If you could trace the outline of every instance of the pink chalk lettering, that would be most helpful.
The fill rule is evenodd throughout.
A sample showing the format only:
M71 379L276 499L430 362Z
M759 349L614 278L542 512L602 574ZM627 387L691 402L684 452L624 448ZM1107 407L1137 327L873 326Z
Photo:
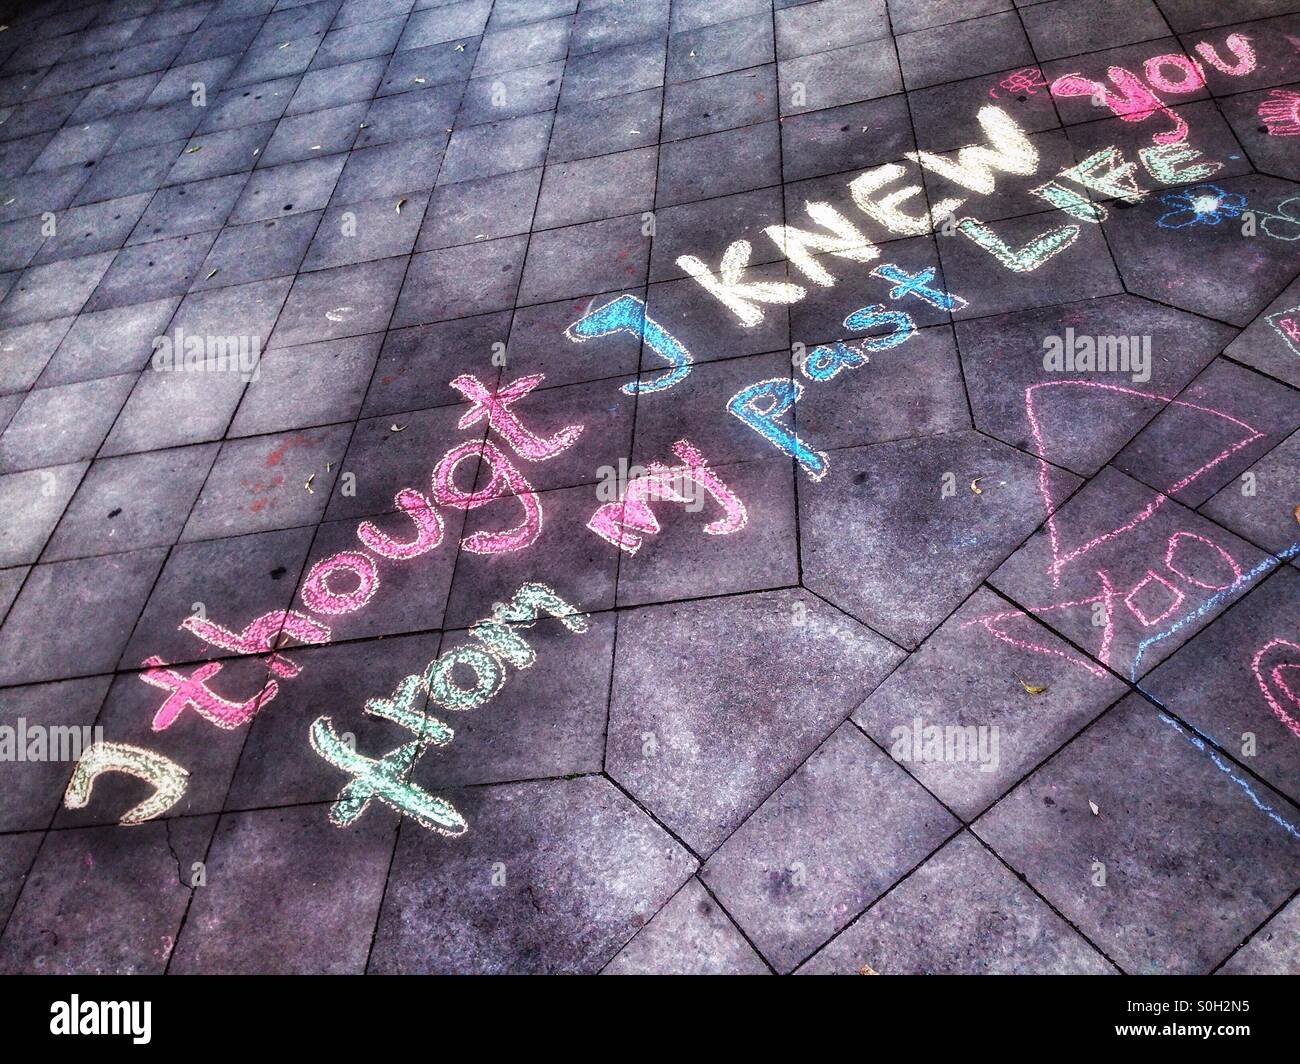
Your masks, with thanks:
M542 461L556 456L574 444L584 430L584 425L568 425L550 437L543 439L526 428L510 408L544 379L543 373L521 377L493 392L472 375L464 374L452 380L450 384L474 404L460 419L458 425L462 429L471 427L486 417L489 425L508 443L517 454L532 461Z
M323 644L329 642L331 630L297 611L271 611L253 620L238 634L208 620L192 616L186 618L181 627L210 645L241 654L259 655L271 652L282 634L293 638L304 644ZM271 653L267 666L280 677L291 678L297 676L301 667L277 653Z
M313 612L334 615L346 614L361 608L373 597L379 586L378 570L369 555L355 551L341 551L316 563L308 573L301 591L302 599ZM353 590L346 592L335 591L329 585L329 577L340 571L352 573L358 583Z
M489 441L471 441L453 448L446 453L434 471L434 496L437 503L465 510L476 509L498 498L514 496L524 509L524 521L516 528L501 532L478 531L462 539L461 546L472 553L493 554L516 551L531 545L541 533L543 516L540 500L525 477L502 451ZM482 457L491 468L491 477L486 487L474 492L463 492L454 483L454 473L460 463L470 457Z
M233 730L248 722L262 706L272 701L278 692L276 680L268 680L257 694L242 702L231 701L215 693L206 683L222 669L222 662L205 663L186 676L170 668L160 657L152 656L144 661L145 671L140 675L144 682L171 692L155 714L152 724L153 731L161 731L170 726L185 708L192 707L205 719L225 730Z
M406 542L398 541L369 521L363 522L358 526L357 534L362 544L378 556L390 560L408 560L419 556L437 547L443 539L443 521L431 503L420 493L412 489L404 489L395 496L396 507L411 518L416 528L415 538Z

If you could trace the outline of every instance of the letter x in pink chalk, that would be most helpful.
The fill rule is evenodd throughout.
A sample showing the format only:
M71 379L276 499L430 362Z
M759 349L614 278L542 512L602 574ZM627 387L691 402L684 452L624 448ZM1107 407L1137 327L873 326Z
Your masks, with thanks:
M152 729L159 732L170 726L184 709L191 706L202 716L220 728L232 730L248 722L262 706L274 699L278 691L276 680L269 680L257 694L243 702L233 702L217 695L206 683L222 669L222 662L209 662L198 667L186 677L172 669L159 657L152 656L143 661L146 670L140 674L144 682L171 692L153 718Z
M528 375L511 382L492 392L473 375L463 374L452 380L450 384L474 403L457 424L461 429L471 427L486 417L490 426L521 456L533 461L541 461L554 457L575 443L585 428L580 425L568 425L547 439L539 437L524 426L510 407L534 388L545 378L543 374Z

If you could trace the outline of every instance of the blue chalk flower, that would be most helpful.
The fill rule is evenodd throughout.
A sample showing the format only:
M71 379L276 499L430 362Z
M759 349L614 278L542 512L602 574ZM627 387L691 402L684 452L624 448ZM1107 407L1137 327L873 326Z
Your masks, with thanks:
M1217 186L1209 184L1161 195L1161 202L1172 209L1161 215L1157 220L1157 225L1163 228L1178 229L1197 224L1214 225L1226 218L1237 218L1246 206L1246 197L1237 193L1229 193Z

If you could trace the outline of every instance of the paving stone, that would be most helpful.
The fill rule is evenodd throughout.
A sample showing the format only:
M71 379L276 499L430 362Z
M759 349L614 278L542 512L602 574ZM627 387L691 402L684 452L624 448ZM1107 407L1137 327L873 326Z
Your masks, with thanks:
M1110 974L1115 971L1106 960L969 834L961 833L799 969L801 974L859 974L866 970L880 974Z
M221 973L363 973L395 843L394 817L372 816L345 834L331 825L319 806L226 814L217 828L205 866L207 880L187 918L170 971ZM286 895L281 889L285 876L306 876L303 887Z
M38 851L44 835L41 831L0 836L0 915L7 921L25 882L28 871Z
M422 830L404 830L400 835L371 956L371 972L596 972L684 884L697 862L605 779L586 777L573 780L514 784L478 789L457 797L460 811L474 828L458 843ZM505 855L505 886L493 886L492 865ZM550 826L543 844L528 823L540 815ZM428 898L448 900L425 905Z
M88 312L159 300L166 297L184 295L194 280L217 234L209 231L149 243L124 249L116 255L85 307Z
M1107 242L1097 226L1082 222L1075 226L1078 234L1061 250L1029 272L992 267L999 260L963 232L937 242L945 277L953 290L968 300L968 306L954 311L954 318L974 317L1116 294L1125 289L1107 249ZM999 240L1015 250L1023 248L1072 223L1051 212L991 222L985 227Z
M473 61L473 75L484 76L566 58L571 30L571 19L563 17L546 21L492 30L483 35Z
M51 464L64 464L91 459L95 454L134 385L134 378L127 375L32 391L0 436L0 472L9 473Z
M211 539L252 532L317 523L325 509L352 426L334 426L234 440L224 443L182 533L181 540ZM306 491L310 476L312 491Z
M81 462L68 465L8 474L0 477L0 499L5 505L5 512L11 515L0 529L0 565L8 566L36 561L90 463Z
M184 522L216 455L216 444L157 451L100 460L93 462L48 544L44 556L48 560L78 558L171 544Z
M538 168L440 186L430 197L415 249L424 251L527 233L532 222L543 171ZM618 199L626 199L624 194L616 192Z
M324 110L281 118L258 160L259 166L269 166L308 159L348 150L357 138L361 122L365 121L370 104L358 102Z
M0 942L0 967L8 972L162 974L193 893L183 869L203 858L215 824L214 816L126 827L110 826L49 833L45 838ZM130 881L132 890L121 891L116 884ZM55 925L63 931L56 937L49 929Z
M1239 93L1228 97L1220 102L1223 113L1247 157L1259 172L1293 181L1300 180L1300 168L1292 152L1286 151L1287 137L1273 134L1271 123L1261 124L1261 106L1268 115L1274 107L1284 110L1300 91L1300 83L1288 86L1249 93Z
M346 421L358 413L378 355L381 338L377 333L294 348L277 348L259 361L257 379L249 383L229 431L230 436L254 435ZM303 376L321 374L322 385L309 390L301 389Z
M956 330L975 427L1009 444L1081 475L1092 476L1156 415L1167 401L1178 396L1233 335L1231 328L1132 296L1118 295L957 323ZM1094 365L1102 355L1106 369L1071 369L1090 356ZM1062 348L1058 367L1052 358L1054 341Z
M1254 459L1270 451L1300 419L1300 403L1293 390L1220 358L1199 374L1174 405L1167 406L1115 459L1116 467L1160 489L1187 505L1197 506L1238 475ZM1205 471L1192 482L1178 489L1189 462ZM1189 445L1189 436L1197 441Z
M335 187L333 203L345 203L398 194L414 190L431 188L437 175L443 149L446 143L446 135L442 134L351 152Z
M384 329L389 323L407 265L405 256L324 270L299 276L285 303L270 340L271 346L294 346L317 341L359 335Z
M539 166L545 157L552 121L551 114L534 114L456 130L451 136L436 180L439 185L497 175Z
M557 113L549 145L543 152L547 162L560 162L592 157L649 145L656 143L662 110L662 90L655 88L566 107Z
M733 240L746 240L752 244L751 263L756 265L779 261L784 257L782 249L765 234L765 228L785 223L784 203L780 188L767 188L662 208L654 211L654 237L651 248L651 280L663 280L688 276L676 261L684 255L690 255L707 262L719 261ZM766 316L777 315L784 321L784 308L771 308ZM783 136L790 136L787 123Z
M1060 501L1075 485L1051 469L1043 469L1042 490L1056 508L1050 522L1031 537L990 577L990 584L1124 678L1141 677L1212 619L1216 612L1251 585L1235 575L1252 573L1264 558L1260 552L1177 503L1108 466L1061 505Z
M326 211L301 266L302 271L317 270L408 254L414 245L429 197L427 193L414 193L396 202L388 199L356 203L344 208L336 207Z
M207 661L233 657L236 652L204 641L181 625L193 616L239 633L251 621L275 609L288 609L312 539L312 529L296 528L194 543L177 544L171 552L121 658L121 668L140 668L147 657L156 656L169 663Z
M1217 622L1209 626L1144 679L1141 689L1204 736L1243 761L1251 770L1294 800L1300 795L1300 763L1296 752L1297 708L1285 678L1296 666L1297 648L1293 641L1299 574L1291 567L1282 565Z
M356 147L369 147L397 140L408 135L434 136L450 131L462 88L459 84L435 86L376 99L365 113L364 128L360 128L356 140Z
M652 39L572 57L566 65L563 83L559 99L561 108L595 101L611 96L625 95L663 84L665 65L665 42L661 39Z
M229 215L247 180L244 174L232 174L228 176L161 189L152 199L127 243L131 245L163 240L205 231L219 229Z
M21 325L75 314L81 310L113 261L113 252L104 252L30 267L23 272L0 305L0 325L7 326Z
M769 121L777 117L776 64L762 66L668 86L665 91L663 126L660 133L664 140L676 140Z
M955 433L844 450L830 455L830 472L814 491L801 492L800 503L803 573L806 586L906 647L915 647L995 569L1002 558L1043 520L1035 464L1026 456L973 432ZM929 567L938 564L948 576L941 584L933 579ZM968 486L978 478L979 495ZM1068 475L1060 474L1061 483L1070 483ZM871 544L867 554L857 544Z
M298 675L280 685L274 700L265 704L251 722L226 803L228 811L334 802L342 786L337 772L310 747L309 724L322 714L356 736L358 750L377 753L397 748L411 733L398 725L363 713L366 699L386 697L403 676L422 671L438 656L440 632L385 638L383 656L372 653L368 641L289 650L283 655L301 670ZM312 804L313 815L326 822L328 806Z
M1006 790L1125 693L1126 687L1002 598L980 588L941 627L854 711L853 720L903 767L964 820L972 820ZM939 746L929 745L938 735Z
M839 727L706 862L700 875L777 971L789 972L857 912L862 910L958 826L957 821L918 786L904 781L902 773L850 723Z
M6 755L6 806L0 814L0 826L6 831L43 830L48 827L63 797L75 762L94 740L92 729L111 678L99 676L84 679L6 689L3 696L6 724L14 733L9 740L14 748Z
M997 13L945 26L935 27L899 35L896 39L903 80L909 90L1021 66L1033 65L1033 53L1017 13Z
M1300 938L1296 933L1300 916L1300 905L1294 899L1262 928L1218 970L1218 974L1254 974L1259 975L1291 973L1300 961L1296 948Z
M163 333L180 301L174 297L94 312L82 312L66 332L41 374L39 382L42 387L73 383L136 372L147 364L153 352L152 340Z
M110 154L99 161L91 171L74 200L76 206L139 193L151 193L161 186L187 141L182 138Z
M653 206L658 154L655 149L645 148L590 159L548 166L544 172L534 223L539 228L552 228L646 210ZM445 188L444 193L465 185Z
M0 685L106 673L113 668L167 553L163 548L34 566L0 630ZM31 630L47 633L41 640L30 640ZM76 602L77 610L68 610L68 602Z
M803 592L785 591L727 599L726 604L683 603L635 610L620 621L605 770L701 855L713 851L833 730L903 655L871 632ZM820 668L803 649L810 640L819 644ZM800 704L798 716L781 713L779 705ZM733 718L733 726L719 726L719 710Z
M1280 554L1300 539L1290 490L1300 459L1300 436L1294 433L1255 464L1237 480L1230 482L1200 508L1201 512L1225 527L1274 553Z
M1270 376L1296 386L1300 386L1300 279L1287 287L1274 302L1267 306L1248 327L1226 346L1224 353L1236 361L1244 363Z
M412 256L391 323L393 328L469 316L508 308L514 301L528 241L526 237L512 237L426 252Z
M1296 807L1263 785L1243 780L1238 769L1135 693L1046 764L976 824L975 831L1066 918L1128 973L1206 973L1215 967L1286 898L1293 885L1291 871L1299 843L1295 831ZM1143 855L1156 846L1166 858L1154 864ZM1201 873L1194 882L1178 871L1191 865ZM1096 886L1097 864L1104 866L1105 886ZM1105 770L1104 761L1124 765L1123 772Z
M492 554L476 553L462 545L448 598L445 625L467 626L483 619L487 603L510 600L521 585L540 579L575 607L592 612L614 607L618 559L614 548L583 527L598 504L590 487L537 491L537 503L542 515L542 533L528 549ZM489 533L507 531L518 527L523 513L519 497L501 496L465 515L463 530L457 533L449 523L449 533L467 537L481 531Z
M772 18L766 12L683 32L676 32L669 38L666 73L668 82L680 82L771 62L775 56Z
M602 771L604 756L604 728L613 658L614 616L608 613L591 616L586 632L574 633L558 620L544 618L522 633L537 657L534 665L510 678L492 702L467 713L450 715L455 737L449 745L429 751L412 772L412 780L431 791L449 787L527 779L566 777ZM444 638L444 652L467 642L466 631L449 631Z
M234 225L318 210L328 203L345 164L345 156L334 155L258 170L250 177L232 211L227 224Z
M605 968L601 974L618 975L679 974L686 975L726 974L747 975L768 974L767 967L697 878L693 876Z
M450 386L450 381L465 373L475 374L482 379L495 379L494 344L505 343L510 324L508 313L500 312L410 328L391 330L384 339L375 373L369 378L363 411L366 416L396 413L464 402L464 394Z
M1142 204L1124 213L1121 226L1118 212L1102 225L1128 291L1240 326L1248 325L1295 276L1294 256L1285 235L1290 232L1285 223L1269 223L1285 236L1279 241L1261 231L1251 238L1242 237L1240 220L1229 216L1238 201L1226 197L1242 196L1255 212L1272 211L1298 190L1294 184L1267 177L1254 176L1211 182L1197 188L1220 190L1191 194L1198 205L1204 199L1206 207L1199 215L1177 191L1148 196ZM1162 217L1178 229L1159 226ZM1210 201L1224 206L1210 210Z

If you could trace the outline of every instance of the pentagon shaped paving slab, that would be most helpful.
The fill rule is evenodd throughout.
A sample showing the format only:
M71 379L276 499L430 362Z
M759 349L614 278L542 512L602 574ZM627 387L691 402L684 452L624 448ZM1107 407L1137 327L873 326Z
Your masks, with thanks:
M1143 680L1142 690L1214 743L1233 754L1274 787L1296 800L1300 798L1300 705L1295 694L1294 675L1300 671L1300 646L1295 642L1300 625L1300 572L1283 565Z
M363 973L396 837L395 813L371 814L345 833L331 825L320 806L231 813L222 817L205 862L206 881L188 915L169 970L178 973ZM293 891L283 890L287 877L296 882Z
M1225 354L1275 378L1300 387L1300 279L1290 285L1242 332L1228 345Z
M702 855L711 852L795 769L902 658L902 653L873 633L802 591L782 591L641 609L620 618L605 770L689 845Z
M906 647L915 647L1042 521L1044 510L1037 496L1035 462L1025 455L972 431L834 452L829 473L820 483L800 485L803 575L807 587ZM977 480L978 494L969 485Z
M700 876L778 971L788 972L943 841L959 823L848 722L841 726L707 861Z
M1232 328L1133 296L1119 295L958 323L956 330L975 427L1005 442L1081 475L1093 475L1164 406L1161 397L1173 398L1220 352L1233 334ZM1114 370L1093 371L1099 352Z
M1297 274L1295 245L1287 239L1275 239L1263 231L1264 212L1277 212L1281 203L1300 192L1300 186L1269 177L1253 176L1208 181L1189 190L1149 194L1136 208L1116 212L1102 225L1127 291L1240 326L1248 325ZM1238 210L1236 196L1244 197L1245 209L1257 212L1258 230L1254 236L1243 236L1241 218L1230 211ZM1289 234L1296 224L1267 223L1278 232ZM1197 213L1187 196L1194 198L1203 209ZM1213 205L1227 203L1227 211Z
M447 838L403 824L371 956L370 971L467 973L592 972L599 970L639 928L672 897L695 870L695 860L608 781L598 777L474 788L455 797L470 830L458 838Z
M993 586L1103 664L1127 679L1144 674L1175 650L1271 565L1260 551L1168 498L1107 467L1053 514L1045 528L1038 531L988 579ZM1043 490L1054 499L1063 493L1057 486L1060 474L1044 469Z
M977 822L973 829L1063 915L1127 973L1208 973L1293 892L1296 862L1300 855L1300 811L1283 797L1252 778L1135 693L1049 761Z
M1231 481L1255 459L1267 453L1300 425L1300 399L1295 390L1223 359L1216 359L1170 404L1155 417L1114 459L1115 467L1193 507L1206 502L1214 492ZM1186 471L1189 466L1201 472L1188 481Z
M830 450L969 429L970 421L956 346L949 325L919 330L900 346L871 354L869 364L826 383L808 387L795 410L795 422L802 437Z
M114 826L52 832L47 834L0 940L0 970L13 974L162 974L192 895L187 872L193 862L203 860L217 818L199 817L124 827Z
M1217 974L1229 975L1236 974L1284 975L1293 974L1300 968L1300 899L1293 900L1262 928L1220 968Z
M963 831L799 969L801 974L1112 974L1115 968L969 834Z
M1295 484L1300 477L1300 433L1294 433L1236 480L1229 483L1200 508L1201 512L1232 531L1279 556L1300 541L1300 525L1296 516ZM1300 560L1292 553L1293 565Z
M1126 692L1126 686L1004 600L981 587L853 712L853 720L925 787L965 820L973 819L1010 786ZM937 746L930 746L934 734L941 736Z
M690 974L739 974L744 975L769 974L769 969L696 877L692 877L603 970L604 975Z

